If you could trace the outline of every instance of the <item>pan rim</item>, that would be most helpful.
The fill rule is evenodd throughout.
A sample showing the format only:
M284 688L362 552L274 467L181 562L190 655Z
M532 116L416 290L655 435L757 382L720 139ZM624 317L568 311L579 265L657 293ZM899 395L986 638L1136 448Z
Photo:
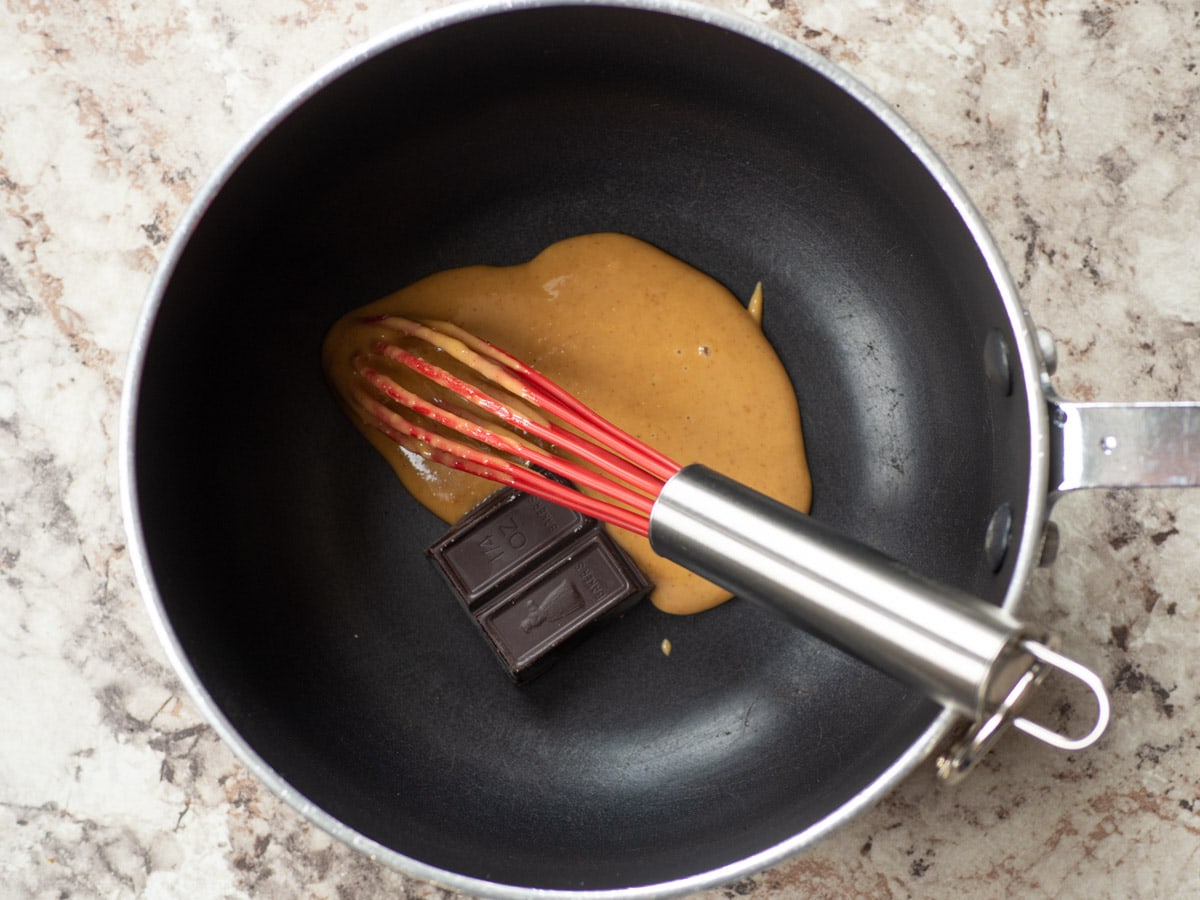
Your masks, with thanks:
M407 21L340 55L287 95L235 145L194 197L170 240L145 296L129 351L119 415L118 456L121 507L135 579L159 641L168 660L203 717L238 760L276 796L316 826L361 853L406 874L453 890L494 897L594 898L598 900L676 896L719 886L759 872L816 844L878 802L934 752L959 718L944 710L892 764L833 813L780 843L723 866L661 883L602 890L559 890L501 884L442 869L383 846L334 817L292 786L244 740L202 684L170 622L155 579L143 531L136 478L136 440L138 404L146 355L158 313L182 254L216 197L251 153L285 119L316 94L363 63L423 35L482 17L547 8L586 7L626 9L681 17L729 31L785 55L821 76L862 106L907 146L952 204L979 251L1000 296L1015 337L1014 378L1020 378L1028 404L1030 475L1022 533L1013 536L1017 552L1001 608L1014 610L1035 564L1049 497L1049 425L1037 338L1006 266L978 210L948 168L922 137L888 104L856 78L816 52L767 26L737 14L701 6L687 0L476 0L435 11Z

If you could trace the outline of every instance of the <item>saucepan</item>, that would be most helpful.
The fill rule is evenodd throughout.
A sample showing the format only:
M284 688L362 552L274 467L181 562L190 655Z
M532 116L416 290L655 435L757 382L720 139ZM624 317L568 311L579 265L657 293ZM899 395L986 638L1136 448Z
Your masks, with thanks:
M162 642L197 704L242 760L269 787L334 836L410 874L469 892L499 896L665 896L732 881L801 851L874 802L943 746L959 720L921 692L741 599L685 619L641 605L573 650L540 678L518 688L503 675L423 552L447 527L415 503L339 410L320 372L320 340L338 316L437 270L478 263L517 264L565 236L624 231L668 251L744 295L760 280L768 290L764 329L790 374L799 399L814 484L812 517L927 577L1012 612L1032 571L1055 544L1047 524L1052 498L1069 489L1102 485L1196 483L1195 407L1069 403L1052 392L1053 341L1030 322L983 222L943 164L891 108L823 58L754 23L683 4L617 0L601 3L509 3L462 7L410 23L340 60L296 93L237 149L195 201L174 237L151 288L131 356L122 425L122 481L132 557Z

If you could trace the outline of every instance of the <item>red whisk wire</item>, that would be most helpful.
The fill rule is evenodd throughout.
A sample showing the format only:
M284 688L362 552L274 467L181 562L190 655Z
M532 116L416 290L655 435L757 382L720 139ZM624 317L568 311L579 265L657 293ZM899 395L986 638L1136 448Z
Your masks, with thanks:
M414 372L503 423L498 428L403 387L363 356L355 360L355 369L372 390L357 391L355 400L368 420L390 439L432 461L530 493L643 536L648 533L649 513L665 480L680 470L677 464L603 418L545 376L499 348L449 323L422 323L393 315L368 320L441 350L493 384L533 407L538 413L524 411L403 347L382 339L372 349L375 355ZM391 403L506 455L500 455L459 441L399 413ZM568 480L600 496L589 495L534 470L531 465ZM523 432L560 452L546 451L505 428ZM537 414L548 413L571 427L566 428Z
M656 496L664 479L656 478L611 451L551 422L538 422L441 368L398 347L381 342L376 352L417 372L510 425L544 440L603 469L645 492Z
M403 388L395 382L366 365L361 365L358 370L360 375L386 396L403 406L437 423L493 448L525 460L563 477L581 484L648 515L653 500L574 462L544 451L532 445L504 435L449 411ZM408 420L380 404L376 404L375 415L397 428L402 427L393 419ZM438 435L448 453L462 447L469 451L468 447ZM432 438L414 436L435 446ZM433 433L422 430L423 435Z
M393 428L383 418L383 412L395 414L383 406L372 424L391 439L409 450L442 465L535 495L588 516L622 528L647 538L649 523L646 514L627 509L583 493L506 459L486 454L463 445L451 450L449 446L455 442L421 428L403 417L395 416L405 424L400 428ZM360 404L368 405L373 401L359 397Z

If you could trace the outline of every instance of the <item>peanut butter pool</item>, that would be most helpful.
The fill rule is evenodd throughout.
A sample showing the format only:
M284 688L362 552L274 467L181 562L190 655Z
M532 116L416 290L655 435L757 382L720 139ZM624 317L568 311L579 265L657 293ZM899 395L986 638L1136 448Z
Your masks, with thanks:
M383 315L450 321L510 352L554 380L609 420L683 465L699 462L807 513L812 493L795 393L781 362L761 331L759 304L749 309L714 279L641 240L606 232L556 242L527 263L507 267L473 266L434 274L341 318L328 333L323 350L324 370L341 398L351 396L355 357L384 336L378 324L363 320ZM433 463L401 448L348 408L358 428L386 458L414 498L447 522L457 521L498 485ZM706 610L728 599L729 593L654 553L644 538L611 528L614 537L655 585L651 601L664 612L684 614Z

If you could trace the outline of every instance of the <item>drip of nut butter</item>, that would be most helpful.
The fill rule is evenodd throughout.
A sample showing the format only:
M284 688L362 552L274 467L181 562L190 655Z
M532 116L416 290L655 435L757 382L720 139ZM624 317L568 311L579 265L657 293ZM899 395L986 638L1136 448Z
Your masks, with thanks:
M508 267L474 266L437 273L342 317L327 335L323 349L324 371L340 397L348 397L355 377L353 359L379 339L379 327L363 320L385 314L450 321L504 349L539 370L614 423L683 465L699 462L804 512L810 508L811 489L795 392L782 365L761 329L762 291L758 285L748 308L712 278L649 244L625 235L601 232L555 242L529 262ZM499 486L433 463L403 449L353 414L354 422L386 459L416 499L447 522L454 522ZM726 591L654 553L645 539L611 527L612 535L654 584L651 601L666 613L688 614L712 608L730 597Z

